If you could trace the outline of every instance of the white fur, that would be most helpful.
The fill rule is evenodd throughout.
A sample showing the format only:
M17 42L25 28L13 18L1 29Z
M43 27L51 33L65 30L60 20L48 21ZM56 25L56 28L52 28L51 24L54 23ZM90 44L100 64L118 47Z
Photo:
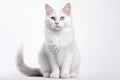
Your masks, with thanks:
M54 10L48 5L44 6L46 7L46 13L45 24L46 22L45 29L45 43L43 45L42 49L40 50L39 57L39 61L41 74L45 77L58 78L60 77L63 78L77 77L79 74L79 63L80 59L79 52L75 43L74 36L74 30L73 28L71 14L67 12L71 12L69 11L65 12L64 10L71 10L70 3L66 4L64 8L60 10ZM63 16L66 18L64 20L60 20L60 17ZM52 20L51 17L52 16L53 16L57 19L56 20ZM55 22L59 22L59 24L57 25L56 26ZM60 27L57 27L58 25Z

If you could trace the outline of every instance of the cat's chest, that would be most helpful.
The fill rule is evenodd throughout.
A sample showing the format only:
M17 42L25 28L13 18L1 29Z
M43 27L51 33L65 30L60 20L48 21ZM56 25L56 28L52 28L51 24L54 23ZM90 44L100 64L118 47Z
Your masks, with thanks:
M72 31L64 31L60 32L55 32L57 33L53 32L47 32L46 38L46 42L47 44L46 45L48 50L53 54L65 54L62 52L66 51L66 48L73 42L73 38Z
M48 38L47 42L47 46L50 53L51 51L51 54L56 55L61 54L59 55L65 54L63 52L65 51L65 47L69 44L67 41L67 37L64 36L66 35L55 35L53 36Z
M64 47L67 46L68 42L69 41L67 36L63 35L55 35L51 37L48 39L48 46L54 48L58 48L59 49Z

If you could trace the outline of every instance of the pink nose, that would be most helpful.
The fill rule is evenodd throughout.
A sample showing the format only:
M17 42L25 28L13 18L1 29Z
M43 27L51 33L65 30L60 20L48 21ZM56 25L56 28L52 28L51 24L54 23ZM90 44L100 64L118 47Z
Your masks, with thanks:
M60 22L55 22L56 25L60 24L58 23Z

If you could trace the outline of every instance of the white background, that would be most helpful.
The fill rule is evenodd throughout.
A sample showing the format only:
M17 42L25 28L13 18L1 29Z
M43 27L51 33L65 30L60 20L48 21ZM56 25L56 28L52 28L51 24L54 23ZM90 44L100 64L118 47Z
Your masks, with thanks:
M80 77L120 77L120 0L71 0L70 2L72 6L73 21L75 29L75 35L76 41L80 49L81 54L82 58L80 69ZM48 3L54 7L60 7L64 5L67 1L68 0L0 0L0 76L8 76L12 74L20 74L17 70L15 64L16 55L17 51L21 44L24 44L25 61L28 66L33 67L39 67L38 63L37 62L37 55L40 49L42 44L44 41L44 19L45 15L44 4Z

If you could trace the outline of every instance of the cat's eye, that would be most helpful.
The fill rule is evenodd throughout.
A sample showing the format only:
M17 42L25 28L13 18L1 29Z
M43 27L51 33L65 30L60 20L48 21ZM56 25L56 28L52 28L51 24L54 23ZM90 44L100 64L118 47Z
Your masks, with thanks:
M56 19L53 15L51 18L52 20L56 20Z
M60 16L60 20L64 20L66 18L62 16L61 18Z

